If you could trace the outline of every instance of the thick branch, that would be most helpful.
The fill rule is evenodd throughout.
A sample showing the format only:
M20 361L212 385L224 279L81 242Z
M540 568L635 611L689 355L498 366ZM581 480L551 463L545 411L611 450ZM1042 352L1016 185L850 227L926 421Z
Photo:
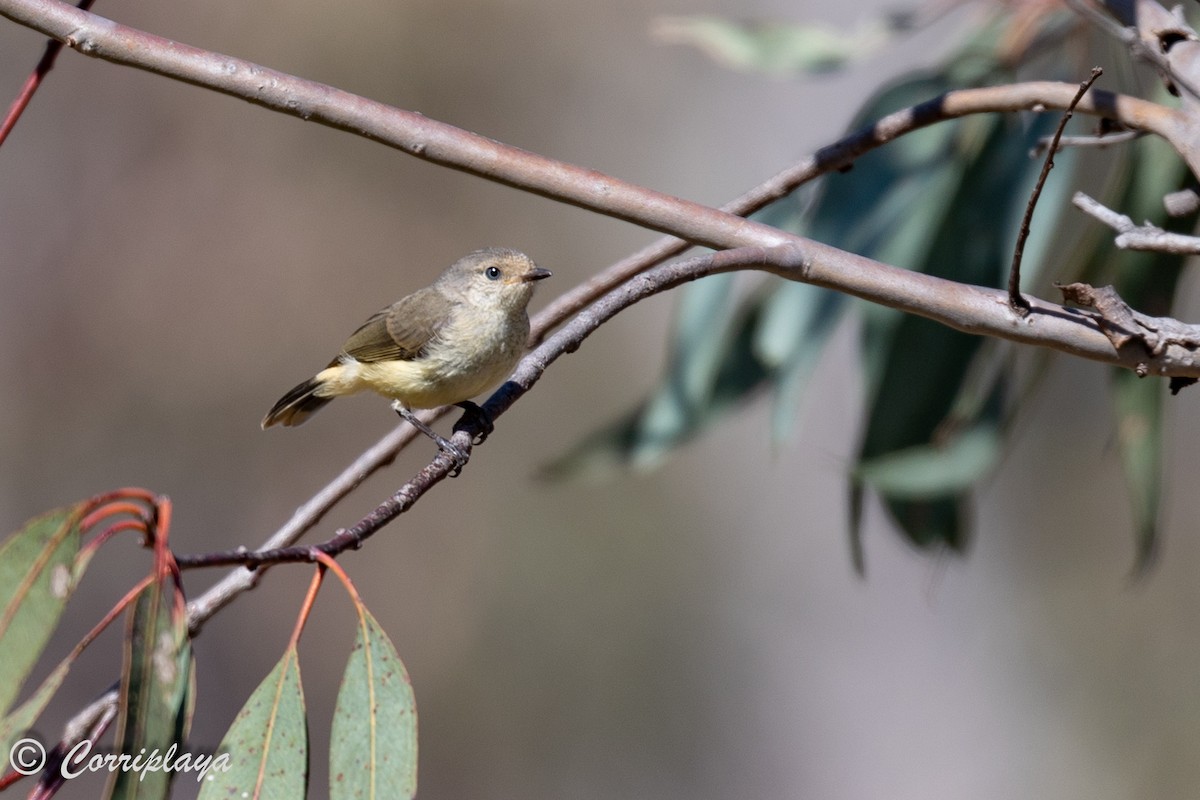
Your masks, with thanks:
M0 0L0 14L59 40L81 53L160 74L230 95L287 114L369 138L418 157L712 247L773 246L787 239L780 232L707 207L632 185L600 173L533 154L433 120L315 82L305 80L240 59L203 50L146 33L79 10L57 0ZM960 108L944 102L942 111L946 118L987 110L1065 110L1076 90L1074 85L1050 82L1037 82L977 90ZM1184 122L1176 112L1150 102L1105 92L1094 92L1079 105L1079 111L1118 119L1128 127L1154 132L1175 144L1184 139ZM983 109L970 101L984 101Z

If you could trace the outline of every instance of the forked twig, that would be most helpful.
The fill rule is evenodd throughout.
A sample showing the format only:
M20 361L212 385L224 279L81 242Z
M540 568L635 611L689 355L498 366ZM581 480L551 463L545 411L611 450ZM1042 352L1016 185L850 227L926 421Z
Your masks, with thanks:
M1040 173L1027 205L1015 246L1008 284L1008 294L1009 304L1013 311L1023 318L1032 310L1029 301L1020 294L1020 270L1025 244L1030 232L1031 220L1037 203L1050 171L1054 165L1054 156L1058 149L1061 138L1066 125L1073 115L1074 109L1103 71L1100 67L1094 67L1089 78L1081 83L1077 92L1062 116L1052 139Z

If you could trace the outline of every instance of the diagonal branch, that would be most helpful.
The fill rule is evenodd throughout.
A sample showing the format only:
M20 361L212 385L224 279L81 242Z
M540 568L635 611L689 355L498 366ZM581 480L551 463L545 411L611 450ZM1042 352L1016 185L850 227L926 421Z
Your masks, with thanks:
M562 355L576 351L588 336L621 311L650 296L712 274L749 269L763 270L790 280L806 281L815 260L809 247L789 244L770 248L749 247L727 250L655 267L618 287L577 315L522 360L510 380L497 390L482 408L494 421L535 385L547 368ZM1071 341L1074 354L1095 357L1104 353L1104 360L1120 359L1143 375L1151 373L1153 361L1169 356L1189 360L1193 371L1200 374L1200 359L1196 359L1200 336L1166 335L1155 338L1153 347L1134 346L1148 342L1145 336L1114 339L1110 312L1096 304L1096 314L1070 310L1031 298L1029 320L1036 319L1036 325L1015 320L1009 309L1006 291L959 285L956 297L943 297L944 302L969 307L1008 326L1007 338L1030 343L1042 339L1046 330ZM249 551L240 550L177 558L180 567L206 567L238 564L254 569L278 563L315 560L317 552L335 556L356 547L397 516L407 511L432 487L447 477L454 464L441 454L353 527L338 530L332 538L318 545ZM478 430L478 420L461 426L455 433L455 444L469 449ZM1170 320L1139 318L1152 321L1154 331L1196 330ZM963 325L967 332L979 332ZM1069 298L1080 303L1078 295Z
M557 161L320 83L308 81L240 59L175 42L78 10L59 0L0 0L0 15L59 40L83 54L149 71L236 97L277 111L368 138L429 161L713 247L774 246L789 238L774 229L701 205L630 184L595 171ZM1147 101L1106 92L1094 92L1079 105L1080 112L1115 118L1131 128L1153 132L1180 146L1187 140L1187 120L1179 113ZM970 99L990 101L988 110L1065 110L1075 91L1075 85L1053 82L1033 82L978 90ZM947 102L942 109L946 119L980 111L969 103L957 108ZM1192 169L1200 174L1200 156Z

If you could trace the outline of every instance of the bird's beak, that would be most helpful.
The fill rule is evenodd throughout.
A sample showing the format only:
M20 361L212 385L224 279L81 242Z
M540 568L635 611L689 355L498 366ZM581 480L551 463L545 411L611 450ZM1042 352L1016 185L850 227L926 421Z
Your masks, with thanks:
M552 272L546 269L538 267L537 267L523 274L518 278L521 282L529 282L541 280L552 276Z

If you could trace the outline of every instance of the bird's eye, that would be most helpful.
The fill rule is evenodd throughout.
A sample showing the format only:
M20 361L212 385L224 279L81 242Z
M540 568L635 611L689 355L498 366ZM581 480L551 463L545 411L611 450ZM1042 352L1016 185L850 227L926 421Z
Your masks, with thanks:
M498 267L494 266L489 266L485 271L486 277L490 280L494 280L498 279L501 275L501 271Z

